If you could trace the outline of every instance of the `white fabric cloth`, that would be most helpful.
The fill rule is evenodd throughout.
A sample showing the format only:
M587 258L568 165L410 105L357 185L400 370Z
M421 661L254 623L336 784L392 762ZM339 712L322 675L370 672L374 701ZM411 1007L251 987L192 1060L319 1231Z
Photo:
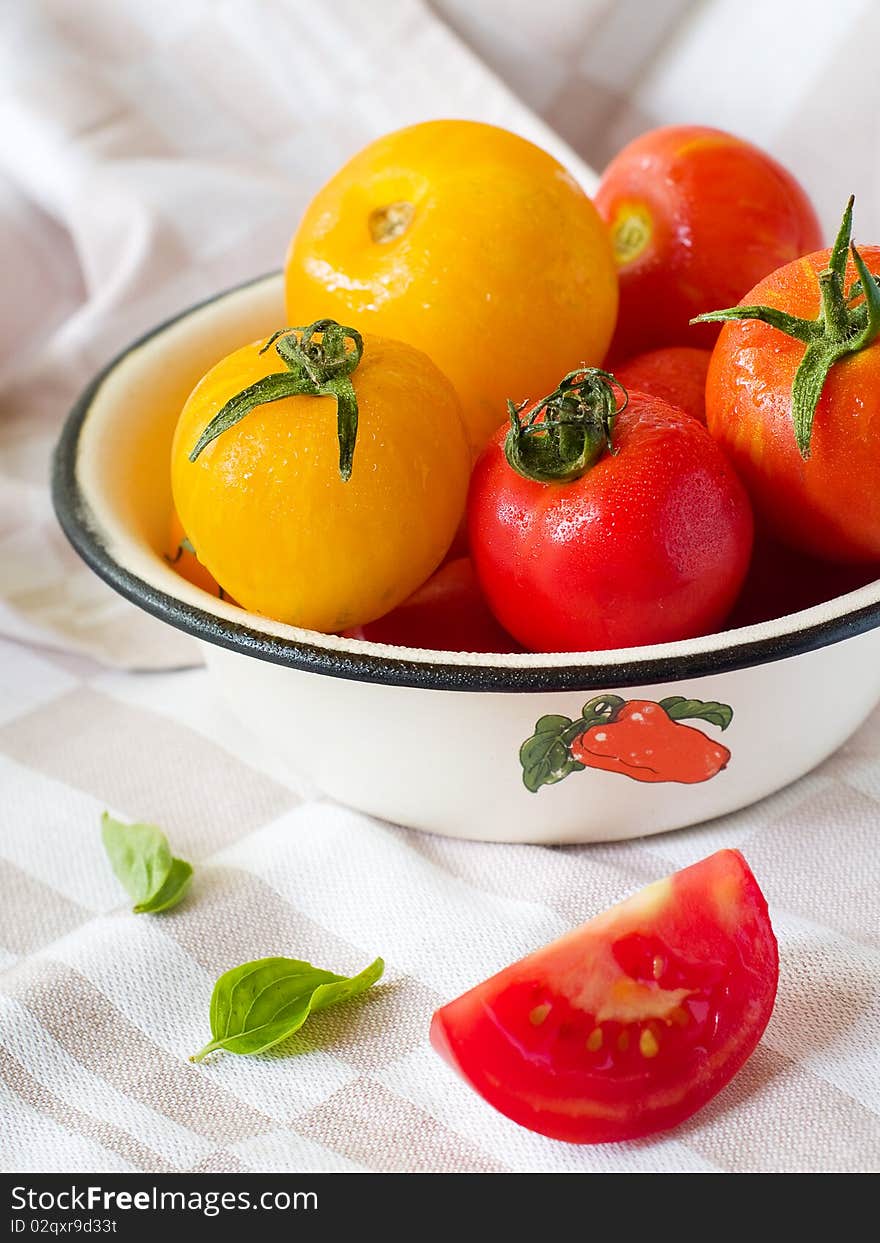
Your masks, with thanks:
M307 7L278 0L8 0L0 12L0 633L0 1165L7 1170L866 1170L880 1166L880 859L877 848L880 715L817 772L758 806L706 826L625 845L553 849L456 843L404 831L311 798L269 760L217 700L204 670L170 671L196 659L189 641L122 602L76 560L53 524L46 483L49 455L68 405L94 372L134 336L201 297L279 264L298 214L318 183L374 134L431 115L467 115L507 125L566 155L550 124L596 167L638 130L684 119L720 124L761 142L798 172L831 230L850 189L858 192L857 234L880 236L877 85L873 67L880 13L868 0L739 2L524 0L382 0ZM694 1120L667 1137L593 1150L557 1144L519 1129L486 1107L438 1061L426 1042L434 1006L641 885L723 845L741 845L766 889L783 954L779 1001L762 1045L736 1080ZM212 980L230 965L271 952L301 957L337 971L357 970L381 952L389 979L359 1006L318 1018L299 1057L220 1058L196 1068L185 1057L205 1042ZM101 853L97 819L105 806L124 818L156 821L198 870L191 897L167 917L132 917Z

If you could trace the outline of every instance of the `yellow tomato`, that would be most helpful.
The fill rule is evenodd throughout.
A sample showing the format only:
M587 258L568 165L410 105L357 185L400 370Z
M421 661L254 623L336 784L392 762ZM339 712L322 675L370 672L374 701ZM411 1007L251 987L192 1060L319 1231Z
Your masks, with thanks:
M178 574L194 585L211 594L223 598L226 594L199 560L195 550L184 529L177 512L173 509L169 524L168 549L165 555L168 562Z
M185 529L210 573L244 608L297 626L331 633L375 619L405 600L439 564L455 533L464 507L469 471L469 454L458 401L450 383L426 355L403 343L366 336L359 363L345 350L358 417L349 479L342 468L344 409L332 392L265 398L217 434L213 419L254 384L296 384L304 372L289 360L310 341L309 368L334 382L339 367L322 352L327 338L289 333L247 345L220 361L193 390L179 417L172 448L172 486L175 505Z
M536 398L554 388L560 376L582 364L596 365L602 362L615 325L618 295L616 270L607 231L589 198L564 168L544 150L505 130L472 121L434 121L402 129L369 145L328 182L308 207L290 247L285 271L288 321L300 324L327 313L359 328L405 341L428 353L452 381L460 397L471 445L478 451L506 418L506 399Z

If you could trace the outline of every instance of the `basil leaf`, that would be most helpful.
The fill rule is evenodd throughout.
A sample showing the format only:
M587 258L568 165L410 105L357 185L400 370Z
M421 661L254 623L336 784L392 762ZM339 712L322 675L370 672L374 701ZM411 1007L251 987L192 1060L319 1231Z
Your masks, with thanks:
M677 696L673 696L660 701L660 705L672 720L701 719L717 726L723 731L730 725L733 717L733 709L728 705L713 701L703 701Z
M102 816L102 841L115 874L134 901L134 912L139 913L167 910L183 898L192 876L191 864L173 857L166 836L155 826L144 824L126 824L116 820L105 811Z
M519 756L523 771L523 783L530 792L537 793L542 785L558 783L570 773L583 769L584 765L572 758L566 732L571 730L573 723L570 718L560 715L548 715L538 719L534 734L521 745Z
M144 824L125 824L112 818L106 811L102 817L102 841L116 876L136 903L144 903L162 888L172 868L172 855L165 835L156 827Z
M193 874L192 864L177 858L173 858L171 869L164 883L158 892L145 901L134 906L135 913L156 913L170 909L180 902L189 888Z
M300 1029L310 1014L363 993L380 978L384 970L384 962L380 957L353 978L317 969L305 961L281 957L270 957L253 961L227 971L216 982L210 1003L210 1021L212 1040L189 1060L198 1063L213 1051L221 1049L238 1054L255 1054L265 1051Z

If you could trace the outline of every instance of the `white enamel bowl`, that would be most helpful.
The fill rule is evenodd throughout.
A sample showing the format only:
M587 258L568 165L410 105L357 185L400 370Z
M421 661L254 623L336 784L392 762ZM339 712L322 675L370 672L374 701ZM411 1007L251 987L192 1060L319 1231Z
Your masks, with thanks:
M283 323L281 277L276 274L218 296L160 327L120 355L90 386L71 413L56 452L52 495L61 525L78 552L101 577L141 608L201 640L208 669L244 723L295 770L340 802L402 824L455 837L541 843L623 839L681 827L735 810L776 790L812 768L845 740L880 699L880 582L780 620L684 642L601 653L488 655L395 648L299 630L246 612L201 591L178 576L163 557L170 508L169 445L179 409L195 382L219 358L244 342L267 335ZM623 737L638 737L631 769L611 772L589 765L533 792L525 785L520 749L546 715L579 718L584 703L604 693L655 704L674 696L726 705L733 715L720 710L681 722L706 738L678 733L690 781L681 781L682 765L665 757L650 782L651 730L642 722L607 735L603 747L627 751ZM719 745L730 753L727 765L697 781L685 755L694 744L719 756ZM558 747L542 772L558 771Z

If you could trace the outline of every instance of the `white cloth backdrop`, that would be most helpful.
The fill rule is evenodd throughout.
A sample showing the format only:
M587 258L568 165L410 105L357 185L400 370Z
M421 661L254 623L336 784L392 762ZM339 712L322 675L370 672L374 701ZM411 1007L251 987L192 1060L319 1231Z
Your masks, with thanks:
M307 796L232 720L200 668L171 672L198 659L191 642L124 604L82 567L54 527L46 484L49 453L69 404L90 376L129 339L201 297L279 264L299 211L318 184L365 141L388 128L435 115L471 116L504 124L564 153L554 131L597 168L633 134L659 123L697 121L725 126L758 141L797 170L831 231L848 192L857 191L857 235L880 237L880 101L876 73L880 8L870 0L657 0L480 0L339 0L325 7L275 0L8 0L0 6L0 551L0 887L0 1164L4 1169L863 1170L880 1166L879 715L822 769L761 805L703 828L607 848L550 849L457 844L399 830ZM767 889L784 959L779 1001L765 1039L741 1076L699 1117L669 1137L596 1150L555 1144L518 1129L486 1108L436 1060L425 1040L433 1006L635 888L722 845L741 845ZM358 1009L316 1021L312 1050L293 1058L221 1059L196 1069L184 1057L204 1042L211 981L226 967L266 953L292 954L344 972L384 953L391 981ZM162 824L198 872L191 899L166 918L130 917L102 858L96 825L102 808Z

